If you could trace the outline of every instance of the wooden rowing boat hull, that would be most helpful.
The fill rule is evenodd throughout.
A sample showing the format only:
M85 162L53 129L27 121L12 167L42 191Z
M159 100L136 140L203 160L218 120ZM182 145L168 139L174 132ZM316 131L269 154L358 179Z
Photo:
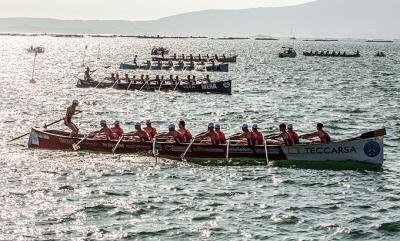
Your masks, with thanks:
M379 135L363 137L325 144L304 144L290 147L273 145L268 145L268 156L269 160L280 160L303 161L315 162L334 161L340 162L345 161L351 161L366 164L383 165L383 134L379 131ZM37 148L55 150L72 150L72 144L76 143L81 139L68 137L68 133L60 131L43 131L33 128L31 131L28 143L28 148ZM206 162L212 159L225 160L227 153L227 145L216 145L200 144L194 143L189 149L185 157L188 160L202 160ZM243 159L261 160L261 163L265 163L265 153L264 146L260 146L250 147L246 145L237 145L231 144L229 147L229 158L239 161ZM122 140L116 150L116 153L137 153L152 154L153 144L152 142L141 143L127 140ZM164 157L174 159L179 158L182 153L186 150L188 144L181 144L162 142L157 142L155 147L160 157ZM80 144L81 150L110 153L118 140L87 139Z
M150 84L144 85L144 87L142 83L130 84L129 90L155 91L159 90L162 91L171 91L175 90L180 92L190 92L209 93L228 94L232 93L232 80L227 80L225 81L221 81L201 84L197 84L192 86L186 84L182 84L178 85L175 89L175 85L169 84L165 84L161 85L161 89L158 84ZM81 79L77 81L77 88L88 88L92 87L103 88L110 88L114 85L109 82L105 82L98 85L100 83L97 81L92 81L88 82ZM119 83L114 86L115 89L127 90L129 83Z

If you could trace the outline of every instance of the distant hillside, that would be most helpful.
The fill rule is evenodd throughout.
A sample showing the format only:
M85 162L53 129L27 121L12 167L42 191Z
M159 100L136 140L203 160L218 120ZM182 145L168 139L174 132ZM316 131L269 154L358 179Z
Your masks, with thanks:
M400 29L398 25L400 18L399 10L400 0L318 0L314 2L294 6L275 8L259 8L239 10L210 10L187 13L164 18L152 21L92 21L19 18L0 19L0 32L32 32L73 33L130 34L190 35L229 36L249 36L258 35L281 36L289 36L292 29L297 37L360 38L400 38Z

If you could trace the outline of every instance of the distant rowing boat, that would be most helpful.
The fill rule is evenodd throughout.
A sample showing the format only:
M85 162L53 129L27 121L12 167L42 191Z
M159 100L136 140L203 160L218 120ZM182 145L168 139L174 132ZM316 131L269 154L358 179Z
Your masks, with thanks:
M268 159L272 161L285 160L289 160L296 164L304 161L316 163L321 162L344 162L348 161L377 166L382 166L384 158L383 140L386 133L385 129L375 130L376 131L367 132L355 138L332 142L325 144L302 144L294 146L267 145L266 149L263 145L251 147L247 145L231 143L228 147L226 144L218 145L195 143L188 147L188 143L180 144L168 142L161 140L155 142L154 148L160 157L175 159L179 159L183 152L187 149L185 160L194 162L205 165L212 163L226 164L225 160L229 159L237 165L246 165L251 164L266 165L266 155L265 148L267 151ZM72 144L78 143L83 138L83 134L75 138L69 137L69 133L57 130L51 130L43 131L32 127L28 143L29 148L35 148L54 150L68 150L72 151ZM153 155L153 142L139 142L131 140L122 140L114 152L121 153ZM111 153L118 140L95 139L89 138L80 143L80 150L107 153Z
M357 51L356 53L350 54L349 54L345 52L333 52L325 51L327 52L322 51L318 52L318 51L313 52L311 51L309 52L303 52L304 57L305 56L312 57L361 57L360 53Z
M196 70L198 71L219 72L228 72L229 70L229 64L225 63L216 64L198 65L196 66L195 64L191 65L189 64L185 65L184 63L179 63L175 64L163 63L160 64L156 63L151 64L151 63L135 65L136 64L121 63L120 65L120 69L129 69L134 70L138 69L143 70L172 70L179 71L183 70L190 71Z
M121 82L115 84L109 81L100 83L97 81L87 81L79 79L76 85L79 88L110 88L112 87L116 89L125 90L158 91L168 91L191 92L208 93L227 94L232 94L232 81L230 80L210 82L201 82L199 81L195 84L190 84L184 80L180 80L180 83L176 83L174 84L170 81L166 81L161 84L156 80L152 80L144 83L139 80L135 80L130 85L130 82Z
M197 62L206 62L215 61L223 63L236 63L237 58L238 56L236 55L228 57L218 56L208 56L210 55L202 56L191 56L179 55L181 56L175 55L171 55L173 56L163 57L153 57L152 60L155 61L181 61L192 62L190 61Z

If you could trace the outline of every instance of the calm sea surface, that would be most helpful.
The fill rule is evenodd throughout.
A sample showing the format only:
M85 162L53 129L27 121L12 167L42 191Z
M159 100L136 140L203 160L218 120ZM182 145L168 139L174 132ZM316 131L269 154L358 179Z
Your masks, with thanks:
M2 37L0 39L0 69L0 240L92 239L99 240L262 240L398 240L400 236L400 156L399 147L400 109L400 43L366 43L362 41L320 42L276 42L245 40L230 41L216 40L141 40L129 38L88 38L77 39L42 37ZM26 147L27 138L9 144L5 141L29 131L31 127L49 123L62 117L70 101L75 98L80 100L84 113L74 118L82 131L96 130L101 119L122 121L125 129L131 129L134 122L151 119L159 130L165 130L168 123L184 118L192 132L197 133L204 130L209 121L219 121L227 134L237 133L243 122L257 123L265 133L274 132L280 122L293 123L300 132L312 131L317 120L324 123L334 139L352 137L366 131L386 126L388 134L385 140L385 161L381 172L316 170L257 167L205 167L183 163L176 166L169 160L162 160L156 165L153 158L130 155L112 155L39 150L30 150ZM81 65L85 46L88 45L86 61L94 69L99 69L93 77L100 78L117 69L120 62L131 60L134 54L138 54L141 61L147 60L152 46L165 46L178 53L212 53L239 54L238 63L230 65L230 72L226 74L216 73L211 75L213 79L234 78L234 92L231 96L221 95L197 94L129 92L114 90L76 89L76 76L82 77ZM298 52L313 50L360 51L362 58L312 58L278 59L277 55L281 47L293 44ZM28 83L32 69L33 55L25 51L32 45L43 45L47 53L38 55L35 86ZM385 51L387 58L373 58L376 51ZM51 128L66 130L65 126L58 124ZM111 64L112 68L107 70L102 67Z

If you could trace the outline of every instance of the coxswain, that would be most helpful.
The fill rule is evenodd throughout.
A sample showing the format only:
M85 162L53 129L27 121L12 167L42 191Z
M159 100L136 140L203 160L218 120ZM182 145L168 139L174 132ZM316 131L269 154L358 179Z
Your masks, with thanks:
M256 142L255 137L251 131L250 132L249 127L247 123L244 123L242 126L242 133L239 133L234 135L228 138L231 140L238 140L242 141L244 140L247 142L248 146L252 147L252 146L256 145Z
M124 136L137 137L138 137L140 141L141 142L145 142L150 140L150 138L148 134L145 130L141 128L141 124L139 122L135 123L135 131L129 133Z
M188 142L184 134L179 131L177 131L175 130L175 126L172 122L168 127L168 132L166 133L161 134L157 135L157 138L165 138L172 137L176 143L180 144L181 143L186 143Z
M219 137L219 140L220 144L224 144L226 143L226 139L225 135L221 130L220 124L218 123L217 123L214 125L215 129L215 130Z
M262 133L258 131L258 126L257 124L253 124L252 129L252 130L254 137L256 143L254 144L259 145L263 145L264 143L264 138Z
M101 129L97 131L95 131L89 134L89 137L95 137L96 133L97 135L104 134L106 139L106 140L110 140L117 139L117 134L116 134L107 126L107 122L105 120L101 120L100 123Z
M185 121L182 119L178 122L179 127L178 131L184 135L186 140L186 142L190 142L193 138L193 137L189 130L187 129L186 129L185 125L186 125Z
M294 145L299 144L299 138L297 133L293 130L293 126L292 124L288 124L288 130L287 132L291 137L294 142Z
M214 127L214 123L210 122L208 125L208 130L205 132L199 134L193 139L208 139L207 143L208 142L212 144L215 145L221 144L220 143L220 141L219 136L215 130Z
M207 74L205 79L207 83L211 83L211 81L209 75L208 76Z
M327 132L323 130L323 124L318 122L316 128L318 129L314 132L306 134L300 135L299 138L308 139L315 137L319 137L320 139L320 141L314 143L319 143L324 144L329 143L331 140L330 136Z
M64 119L64 123L71 131L70 135L68 136L72 137L77 136L79 132L79 130L76 125L72 122L72 117L77 113L78 113L82 112L76 109L78 107L79 103L79 101L77 100L73 100L71 106L68 107Z
M152 123L151 120L146 120L146 127L144 129L147 133L149 135L150 139L152 139L157 135L157 131L156 128L152 127Z
M282 138L282 142L279 142L279 144L285 144L286 146L290 146L294 145L294 141L293 140L286 130L286 124L283 123L279 125L280 134L273 134L266 136L266 138L275 139Z
M87 81L93 81L92 76L91 78L91 74L95 72L96 70L91 71L89 67L87 67L85 72L84 73L84 80Z
M116 121L115 119L114 126L115 127L111 128L111 131L117 135L117 138L121 138L123 136L124 132L122 128L120 127L120 123L117 119Z
M135 55L133 60L133 64L136 65L137 65L137 57L139 56Z

